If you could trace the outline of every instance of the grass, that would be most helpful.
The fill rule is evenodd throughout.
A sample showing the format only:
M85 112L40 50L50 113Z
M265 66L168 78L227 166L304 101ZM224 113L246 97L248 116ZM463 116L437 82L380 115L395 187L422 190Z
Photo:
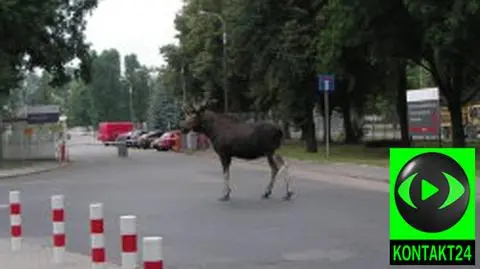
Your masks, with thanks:
M329 158L327 161L325 154L325 145L321 142L318 143L318 152L314 153L308 153L305 149L305 145L303 141L289 141L283 145L279 152L281 154L288 158L322 163L329 162L340 162L356 164L364 164L384 167L388 167L389 163L389 147L377 148L371 148L367 147L362 144L357 145L331 144ZM414 143L413 147L437 147L439 146L438 142L430 141L418 141ZM480 142L476 142L468 144L469 147L473 147L480 149ZM441 144L444 147L450 147L451 145L448 141ZM479 162L476 162L477 171L480 171L480 167ZM475 153L477 154L476 158L480 158L480 150Z
M389 150L385 148L376 149L367 148L361 145L350 145L330 144L330 152L328 160L326 159L325 148L324 144L320 143L318 145L318 152L314 153L310 153L306 152L304 143L291 143L285 144L278 152L286 157L301 160L321 162L342 162L360 164L365 164L388 167L388 162Z

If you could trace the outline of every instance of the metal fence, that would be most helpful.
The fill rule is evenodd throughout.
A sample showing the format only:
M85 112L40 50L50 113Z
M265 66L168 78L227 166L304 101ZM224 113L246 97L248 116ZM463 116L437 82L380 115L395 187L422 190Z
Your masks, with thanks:
M57 146L59 138L59 130L57 125L48 124L42 125L29 125L25 122L17 122L13 123L3 123L4 130L1 135L2 142L1 147L1 153L4 160L55 160L57 157Z
M363 132L363 140L369 141L371 140L394 139L399 139L401 136L400 129L400 125L397 119L387 119L384 117L376 115L368 115L363 118L360 124ZM261 120L278 123L282 123L282 119L270 113L261 113L249 112L247 113L230 113L231 116L246 122L254 122ZM333 112L330 120L331 136L331 140L341 142L344 138L344 124L342 114L337 112ZM320 113L314 113L314 120L317 139L322 139L324 135L324 120ZM301 129L290 124L290 136L294 139L300 139L301 135Z

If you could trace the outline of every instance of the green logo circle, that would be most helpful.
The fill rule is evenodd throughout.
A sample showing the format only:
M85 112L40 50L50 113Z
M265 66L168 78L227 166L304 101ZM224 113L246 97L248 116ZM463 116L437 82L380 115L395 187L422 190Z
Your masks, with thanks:
M402 168L397 176L394 193L396 205L401 215L405 221L418 230L425 232L439 232L447 230L453 226L462 218L466 211L468 205L470 193L468 178L462 167L454 159L444 154L431 152L418 155L407 162Z

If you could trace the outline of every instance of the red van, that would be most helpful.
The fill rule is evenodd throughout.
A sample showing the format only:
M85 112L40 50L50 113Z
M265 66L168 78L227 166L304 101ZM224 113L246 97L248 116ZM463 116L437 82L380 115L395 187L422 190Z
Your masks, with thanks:
M120 121L116 122L100 122L97 134L97 139L107 145L116 140L117 136L123 133L129 132L133 130L134 126L133 122L127 121Z

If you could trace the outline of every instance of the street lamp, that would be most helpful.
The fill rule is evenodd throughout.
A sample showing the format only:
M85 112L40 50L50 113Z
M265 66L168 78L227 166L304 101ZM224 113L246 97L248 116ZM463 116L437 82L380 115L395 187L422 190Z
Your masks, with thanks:
M183 105L187 104L186 103L186 83L185 79L186 80L185 76L184 63L182 63L181 73L182 79L181 78L182 84L183 101Z
M135 115L133 107L133 82L131 81L129 81L129 104L130 120L135 123ZM142 70L142 68L138 68L138 67L133 70L132 74L136 73L138 71Z
M224 88L224 112L227 113L228 111L228 88L227 67L227 39L226 22L220 14L208 11L202 10L200 10L199 13L201 15L210 15L214 16L220 20L222 24L223 34L223 62L224 76L223 80Z

